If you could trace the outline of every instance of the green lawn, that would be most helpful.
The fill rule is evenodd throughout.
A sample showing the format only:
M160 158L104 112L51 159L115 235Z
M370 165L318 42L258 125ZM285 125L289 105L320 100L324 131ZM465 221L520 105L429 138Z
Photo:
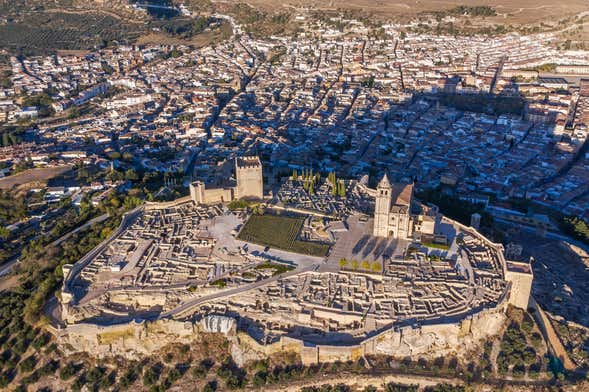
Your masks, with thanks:
M446 244L442 244L431 242L422 242L422 245L426 247L432 248L445 250L449 250L450 248L450 246Z
M284 273L293 270L294 268L293 266L276 263L268 262L264 263L256 266L255 269L258 270L266 269L270 269L274 270L273 275L276 275Z
M297 237L303 225L304 221L304 217L289 217L266 214L268 215L252 215L242 229L238 237L241 240L267 246L294 252L316 256L325 256L329 248L329 245L316 242L311 242L298 240Z

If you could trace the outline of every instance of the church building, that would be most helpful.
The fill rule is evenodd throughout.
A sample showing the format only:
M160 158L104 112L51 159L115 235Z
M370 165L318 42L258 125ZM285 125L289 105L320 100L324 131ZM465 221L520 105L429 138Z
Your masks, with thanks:
M390 237L404 239L410 238L413 234L413 221L411 215L411 209L413 194L413 184L390 184L386 173L379 183L376 190L376 197L373 235L379 237Z

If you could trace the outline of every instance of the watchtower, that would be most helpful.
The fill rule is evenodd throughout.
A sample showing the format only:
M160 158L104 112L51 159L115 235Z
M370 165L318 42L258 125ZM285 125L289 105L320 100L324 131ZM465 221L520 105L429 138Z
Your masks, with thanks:
M235 170L237 182L235 199L244 198L254 198L263 199L263 184L262 165L258 156L251 156L249 157L240 157L235 159Z

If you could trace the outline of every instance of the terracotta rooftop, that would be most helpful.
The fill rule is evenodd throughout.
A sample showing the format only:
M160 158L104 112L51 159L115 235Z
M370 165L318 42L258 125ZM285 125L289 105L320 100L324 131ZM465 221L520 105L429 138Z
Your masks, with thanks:
M413 184L397 183L392 183L392 192L391 205L404 205L409 206L413 195Z

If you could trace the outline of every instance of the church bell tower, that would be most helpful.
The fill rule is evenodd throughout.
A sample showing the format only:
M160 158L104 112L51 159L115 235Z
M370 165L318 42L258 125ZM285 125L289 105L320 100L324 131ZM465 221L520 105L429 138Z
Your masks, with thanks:
M392 188L386 174L385 174L379 183L376 190L376 198L374 220L374 224L373 235L380 237L388 237L388 224L392 193Z

